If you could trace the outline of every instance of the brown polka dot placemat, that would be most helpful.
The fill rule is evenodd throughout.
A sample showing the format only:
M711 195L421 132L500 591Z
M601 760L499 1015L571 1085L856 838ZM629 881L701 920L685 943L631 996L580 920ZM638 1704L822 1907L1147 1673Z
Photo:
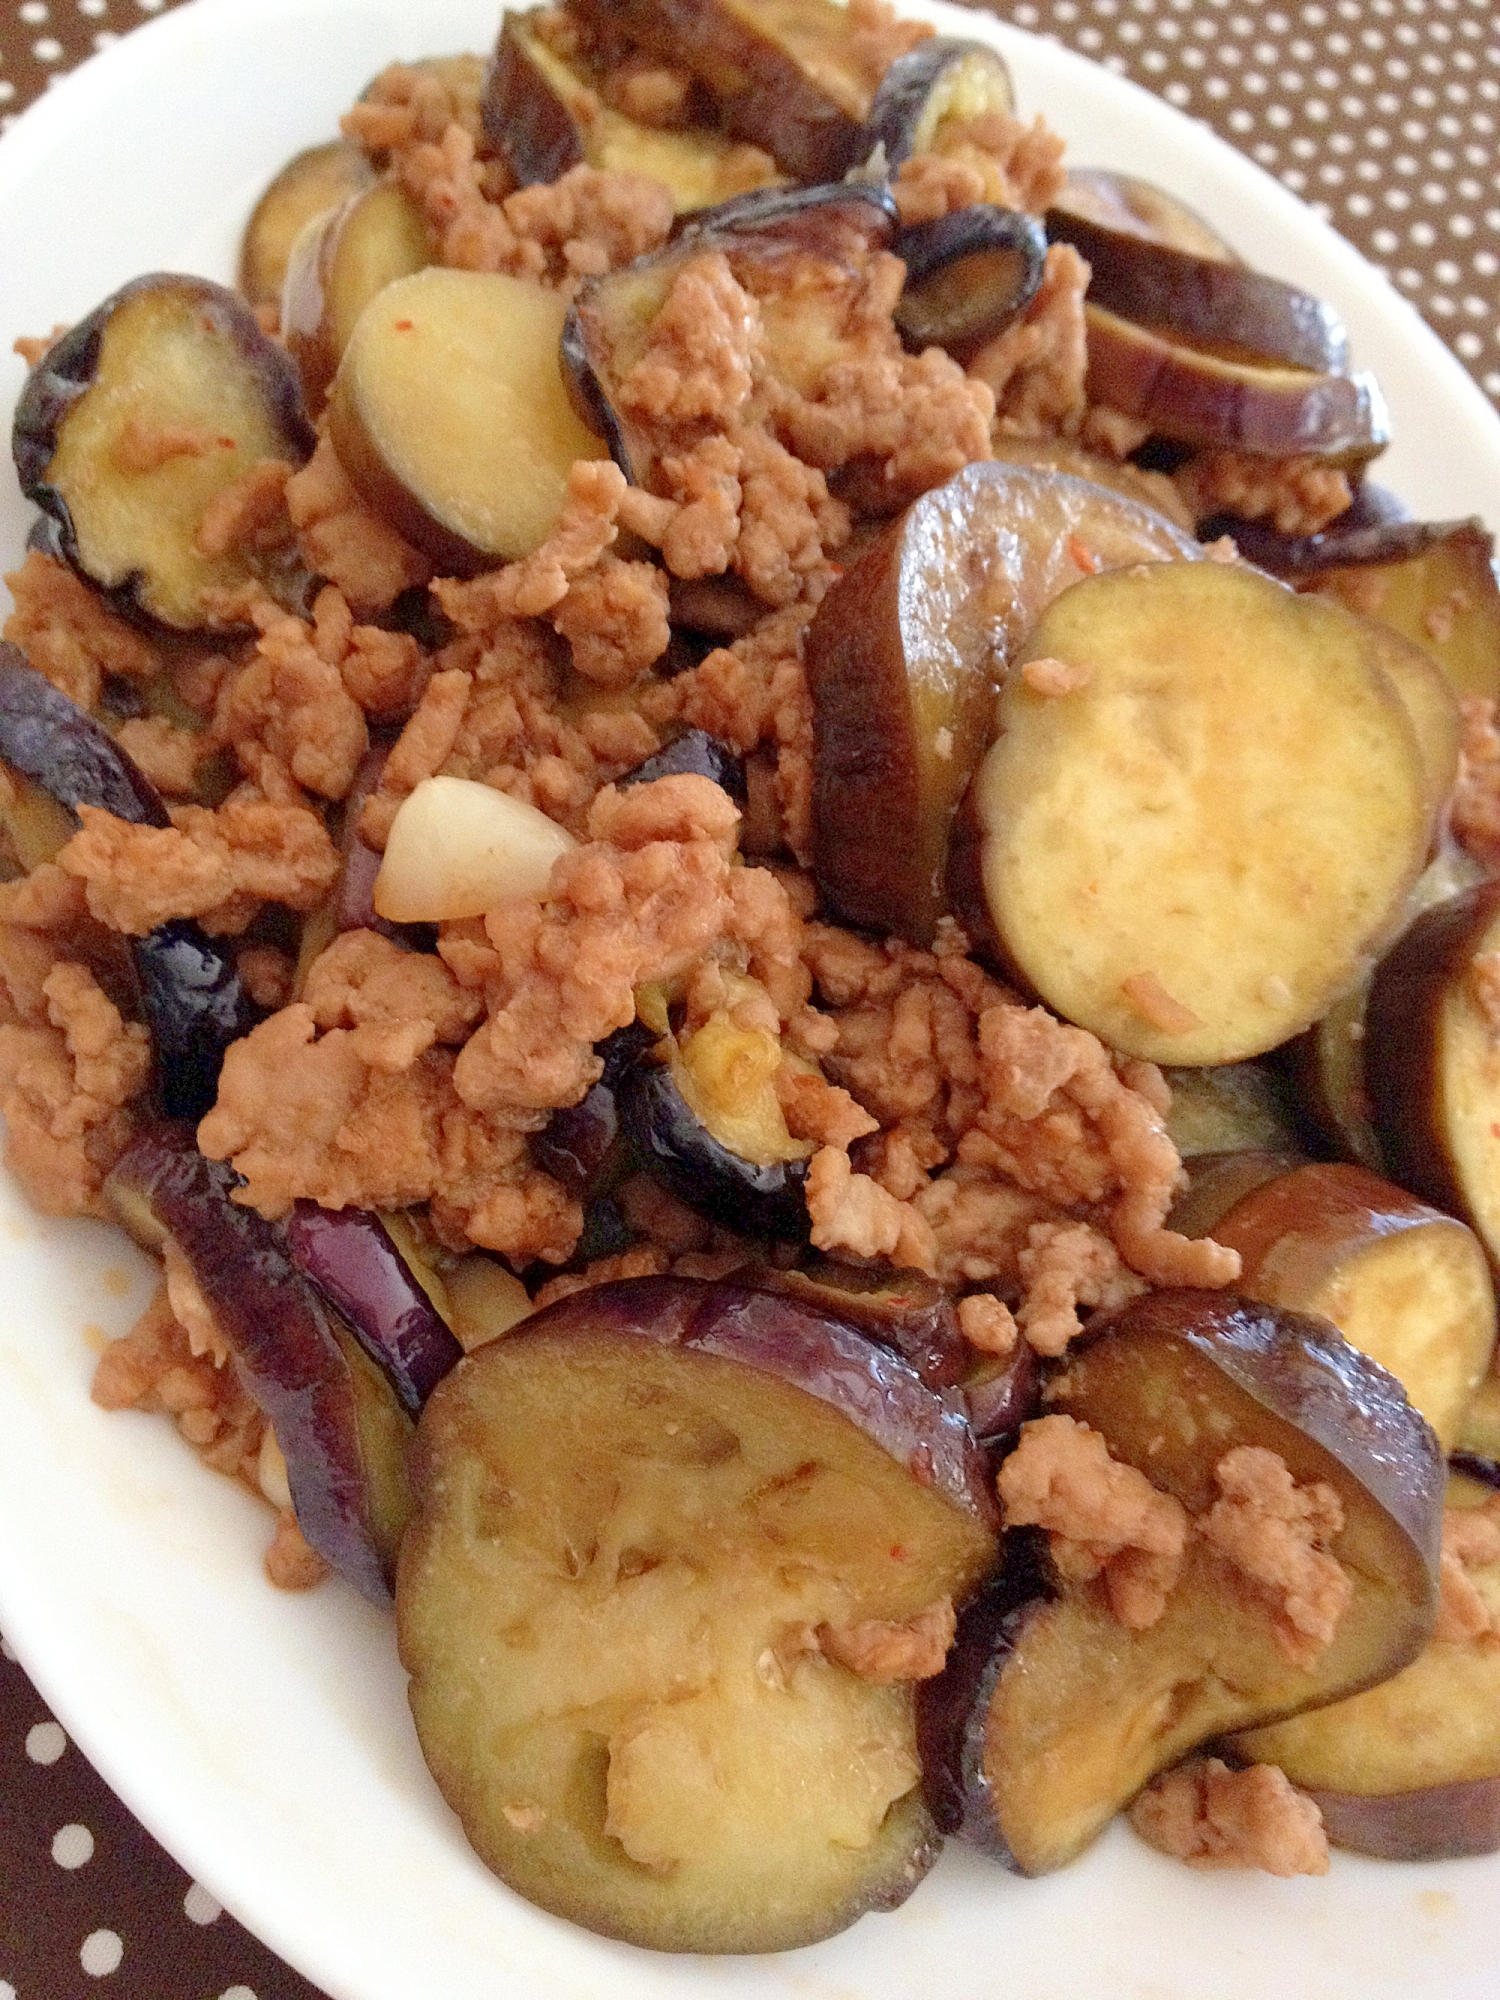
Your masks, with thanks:
M1119 71L1209 125L1311 203L1411 300L1500 406L1500 8L1495 0L1322 0L1273 6L1262 0L1003 0L997 11ZM246 1934L148 1838L69 1743L10 1654L0 1647L0 2000L75 2000L107 1990L116 2000L320 2000L315 1990ZM7 122L58 76L178 0L0 0L0 123Z
M221 1910L214 1898L170 1859L116 1800L49 1713L4 1641L0 1638L0 2000L191 2000L322 2000L316 1989L279 1961Z

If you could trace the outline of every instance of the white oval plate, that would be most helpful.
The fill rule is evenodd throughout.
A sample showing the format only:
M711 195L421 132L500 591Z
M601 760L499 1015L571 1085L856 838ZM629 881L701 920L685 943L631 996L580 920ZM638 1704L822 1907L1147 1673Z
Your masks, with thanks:
M43 1223L0 1184L0 1624L68 1731L147 1826L238 1917L336 2000L703 2000L905 2000L936 1991L947 2000L1262 2000L1492 1999L1500 1983L1500 1859L1411 1868L1338 1857L1325 1881L1197 1875L1158 1858L1119 1826L1079 1864L1044 1882L1020 1882L956 1847L901 1911L864 1920L834 1942L774 1959L670 1959L603 1942L519 1903L477 1864L425 1772L412 1735L389 1622L337 1584L300 1598L278 1595L261 1577L269 1517L250 1497L201 1468L161 1418L99 1413L86 1394L101 1330L122 1332L146 1297L145 1263L103 1226ZM296 149L330 135L339 112L388 59L487 44L496 24L494 0L201 0L136 32L49 93L0 144L0 346L79 316L122 281L153 267L231 276L239 228L264 181ZM1405 303L1292 197L1223 143L1132 85L1052 45L950 7L909 2L951 34L993 35L1012 63L1022 107L1045 111L1077 161L1135 170L1186 196L1254 263L1329 296L1350 323L1357 360L1381 375L1398 437L1379 475L1430 518L1481 512L1500 488L1500 421L1462 369ZM18 559L30 514L8 478L0 502L0 557Z

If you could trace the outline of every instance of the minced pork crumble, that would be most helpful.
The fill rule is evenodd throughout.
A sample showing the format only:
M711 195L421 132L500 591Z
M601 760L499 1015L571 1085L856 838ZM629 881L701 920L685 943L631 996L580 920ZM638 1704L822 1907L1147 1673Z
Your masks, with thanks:
M239 944L236 965L266 1018L230 1050L199 1144L245 1178L244 1199L272 1219L298 1201L416 1211L424 1239L449 1253L490 1252L530 1275L538 1305L619 1276L730 1271L752 1247L640 1176L619 1193L634 1244L569 1271L585 1220L578 1201L534 1162L528 1140L601 1074L596 1044L634 1019L639 986L672 982L697 1020L724 1003L726 974L757 981L761 1020L791 1056L776 1084L790 1133L812 1146L805 1187L816 1249L923 1270L956 1294L961 1330L978 1353L1061 1355L1089 1315L1157 1285L1225 1286L1239 1274L1237 1254L1164 1226L1182 1178L1162 1075L1017 997L987 971L950 918L930 949L857 935L821 918L811 873L812 711L801 655L809 619L870 527L1012 438L1053 441L1069 469L1127 458L1143 429L1085 397L1084 260L1055 244L1031 307L969 362L905 351L891 318L904 272L888 252L868 251L819 309L842 329L833 359L795 386L769 367L763 308L715 250L686 258L621 395L650 450L649 490L600 460L575 464L558 527L525 559L464 580L447 578L359 498L325 433L301 469L268 460L212 505L199 527L200 550L284 543L323 583L304 618L251 591L213 605L223 632L211 645L164 646L125 622L57 560L33 551L14 575L6 637L81 707L121 689L170 695L170 713L131 714L118 739L171 804L169 828L133 826L89 808L55 860L0 886L0 1084L9 1162L35 1206L53 1215L102 1214L101 1183L145 1118L147 1031L121 1014L120 941L181 916ZM999 1477L1008 1521L1045 1527L1064 1575L1099 1576L1116 1617L1139 1630L1161 1615L1190 1533L1205 1536L1263 1602L1290 1657L1309 1659L1330 1639L1350 1586L1326 1545L1339 1526L1332 1492L1297 1488L1272 1453L1228 1452L1213 1508L1197 1522L1067 1417L1033 1422ZM666 242L673 203L654 180L579 165L553 185L517 189L482 146L474 106L430 71L392 67L343 123L420 204L444 264L523 277L563 293ZM538 808L576 837L545 891L439 927L424 951L352 930L300 964L270 908L316 918L341 871L327 809L357 811L360 837L378 852L405 797L434 774L478 780ZM306 1587L325 1569L298 1533L274 1436L240 1385L189 1271L173 1260L136 1327L100 1357L93 1394L104 1407L164 1409L209 1464L255 1485L278 1511L266 1569L279 1586ZM1327 1868L1317 1817L1275 1771L1233 1772L1210 1759L1158 1780L1133 1812L1145 1837L1200 1867ZM1062 186L1061 143L1043 124L987 113L949 154L907 160L893 182L903 222L929 221L982 198L1042 212ZM1180 520L1231 508L1290 533L1313 532L1348 503L1348 484L1313 463L1193 457L1159 493ZM878 1680L937 1672L954 1632L946 1599L899 1626L826 1627L790 1640ZM703 777L615 785L681 727L703 728L748 761L750 812ZM1500 854L1493 708L1471 704L1456 824L1476 850ZM632 117L668 125L681 115L687 80L659 63L628 57L609 88ZM1465 1569L1494 1523L1466 1515L1444 1560L1449 1629L1479 1629ZM876 74L913 37L878 0L853 0ZM429 585L442 620L421 640L390 617L401 595ZM198 448L176 434L131 437L142 464ZM578 25L555 9L544 30L565 48ZM764 180L765 155L743 148L745 186Z

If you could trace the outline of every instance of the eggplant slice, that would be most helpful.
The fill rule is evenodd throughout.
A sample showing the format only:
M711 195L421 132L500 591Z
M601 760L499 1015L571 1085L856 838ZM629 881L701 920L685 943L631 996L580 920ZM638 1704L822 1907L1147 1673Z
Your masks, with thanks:
M56 546L75 571L125 615L183 632L220 624L206 597L210 591L236 592L256 583L292 609L300 605L307 583L290 543L262 549L248 536L223 550L199 545L206 512L227 490L268 460L300 467L317 442L306 415L297 373L285 352L263 332L250 309L229 290L196 277L154 273L128 283L53 344L30 374L15 410L13 452L21 488L57 526Z
M228 954L192 921L181 918L129 942L139 985L141 1007L152 1036L158 1093L166 1117L196 1120L212 1107L225 1050L259 1019ZM172 822L156 789L100 725L30 666L16 647L0 641L0 760L42 791L60 810L52 835L58 846L76 829L78 805L96 806L131 824L165 828ZM37 852L30 860L50 859L52 854Z

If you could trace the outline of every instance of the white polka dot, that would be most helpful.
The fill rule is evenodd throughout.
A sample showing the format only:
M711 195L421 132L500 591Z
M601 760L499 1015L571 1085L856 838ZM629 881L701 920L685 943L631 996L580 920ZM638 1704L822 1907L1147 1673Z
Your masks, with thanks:
M34 1725L28 1732L26 1739L26 1754L32 1762L42 1765L52 1765L62 1756L67 1746L67 1739L62 1727L53 1720Z
M48 19L48 9L43 0L24 0L17 10L19 20L28 25L40 25Z
M1398 248L1399 238L1395 232L1386 228L1379 228L1372 233L1371 240L1372 246L1381 254L1390 254Z
M258 2000L252 1989L242 1985L236 1985L220 1995L217 2000Z
M96 18L103 15L107 8L107 0L77 0L79 11L87 17Z
M95 1837L88 1828L78 1823L69 1823L57 1830L51 1845L52 1858L57 1865L66 1870L74 1870L87 1864L92 1858L95 1851Z
M118 1934L108 1929L100 1929L91 1933L84 1941L79 1953L79 1961L85 1973L96 1978L108 1977L117 1970L123 1958L123 1944Z
M101 51L117 43L120 38L117 32L105 30L95 34L92 39L95 50Z
M1482 352L1483 342L1477 335L1470 331L1464 331L1455 336L1454 345L1456 350L1463 359L1470 360L1477 359Z
M1167 85L1164 94L1169 102L1180 108L1188 103L1191 98L1190 88L1185 84L1179 81L1173 81Z
M194 1882L189 1887L183 1899L183 1911L190 1921L201 1926L212 1925L222 1913L222 1906L201 1884Z
M1500 396L1500 372L1489 372L1482 379L1482 386L1491 396Z
M32 52L37 61L45 63L57 62L63 54L62 44L53 37L43 37L32 45Z
M1460 267L1450 260L1440 260L1433 266L1433 275L1441 283L1448 285L1458 284L1460 277Z
M0 80L0 102L8 102L14 95L14 87L9 80ZM14 1653L8 1656L14 1658Z

